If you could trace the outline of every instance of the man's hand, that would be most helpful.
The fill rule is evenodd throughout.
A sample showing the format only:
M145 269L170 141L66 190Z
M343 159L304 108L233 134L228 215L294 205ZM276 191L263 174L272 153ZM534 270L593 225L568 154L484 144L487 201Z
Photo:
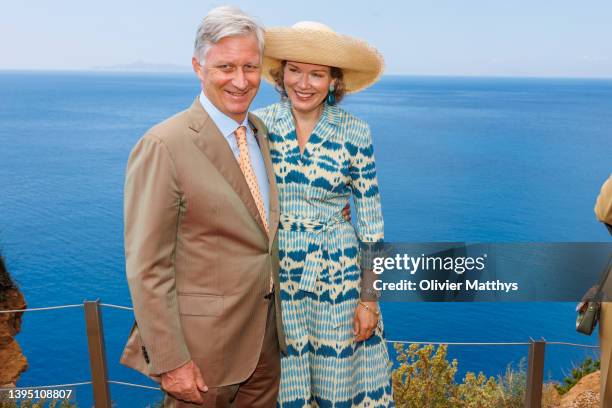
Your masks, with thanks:
M342 211L342 215L345 220L349 222L351 221L351 214L350 205L348 202L345 207L344 207Z
M200 393L209 391L204 381L199 369L192 360L182 366L161 375L161 388L166 392L170 394L175 398L188 402L203 405L204 401Z
M370 310L366 310L362 305L358 304L355 311L354 322L354 334L356 337L356 341L364 341L372 336L377 326L379 317L373 312L378 310L377 302L362 302L368 306Z

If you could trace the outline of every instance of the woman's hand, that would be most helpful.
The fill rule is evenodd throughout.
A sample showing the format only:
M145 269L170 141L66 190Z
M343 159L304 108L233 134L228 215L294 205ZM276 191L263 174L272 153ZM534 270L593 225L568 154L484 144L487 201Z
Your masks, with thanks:
M351 222L351 214L350 205L348 202L344 208L343 208L342 212L342 216L346 222Z
M354 334L356 337L356 341L364 341L372 336L378 324L379 319L377 302L361 302L356 306L354 318ZM363 305L367 306L369 310L366 309Z

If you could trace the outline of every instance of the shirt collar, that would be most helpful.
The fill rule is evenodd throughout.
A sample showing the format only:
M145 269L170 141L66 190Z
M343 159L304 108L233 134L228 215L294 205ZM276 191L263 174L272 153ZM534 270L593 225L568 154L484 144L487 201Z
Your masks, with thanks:
M225 138L232 136L235 130L240 126L245 126L247 130L247 134L249 133L248 118L248 113L244 118L243 122L239 124L234 120L223 113L216 107L210 101L202 91L199 98L201 104L219 130Z

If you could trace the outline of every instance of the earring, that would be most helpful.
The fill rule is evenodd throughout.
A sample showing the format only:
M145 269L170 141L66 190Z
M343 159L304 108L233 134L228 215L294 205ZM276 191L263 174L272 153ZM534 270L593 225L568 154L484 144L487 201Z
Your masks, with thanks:
M283 99L288 97L288 95L284 87L285 86L276 85L275 88L280 94L281 98L283 98Z
M326 100L329 105L335 105L336 101L335 92L334 94L335 88L333 84L331 85L330 85L328 93Z

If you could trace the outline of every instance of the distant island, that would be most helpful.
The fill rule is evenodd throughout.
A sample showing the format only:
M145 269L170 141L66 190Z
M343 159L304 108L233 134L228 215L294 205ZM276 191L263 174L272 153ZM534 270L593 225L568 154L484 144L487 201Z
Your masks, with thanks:
M188 73L193 71L190 65L162 64L154 64L141 61L131 63L105 66L95 66L90 69L95 71L118 72L135 72L168 73Z

